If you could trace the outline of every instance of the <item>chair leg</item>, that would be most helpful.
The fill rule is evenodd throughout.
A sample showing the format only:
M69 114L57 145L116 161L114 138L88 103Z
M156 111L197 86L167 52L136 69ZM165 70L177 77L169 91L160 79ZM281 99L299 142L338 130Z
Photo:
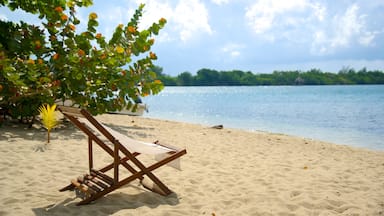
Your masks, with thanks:
M141 185L145 188L155 193L159 194L163 196L167 196L168 195L173 192L171 192L167 187L168 190L166 191L162 190L156 183L150 181L145 178L144 178L140 180Z
M146 176L150 178L153 183L153 186L148 188L150 190L164 196L171 194L172 192L166 185L151 172L147 172L149 173L146 173ZM144 185L143 185L144 187L146 186Z
M59 190L61 192L69 190L74 190L75 188L75 186L73 184L69 184L69 185Z

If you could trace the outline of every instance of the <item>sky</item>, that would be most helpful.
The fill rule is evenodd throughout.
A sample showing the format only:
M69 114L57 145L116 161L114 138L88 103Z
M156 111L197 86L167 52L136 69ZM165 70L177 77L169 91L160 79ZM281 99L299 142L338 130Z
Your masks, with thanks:
M236 70L249 71L256 73L270 73L276 70L297 70L306 71L312 69L319 69L325 72L337 72L344 68L376 70L384 71L384 0L379 0L199 0L94 0L93 5L88 8L81 8L76 11L84 27L89 14L95 11L98 15L99 26L97 30L110 39L116 26L120 24L126 24L131 18L140 3L145 3L144 13L140 25L141 30L162 18L167 19L167 24L155 38L155 44L151 49L157 54L158 60L153 63L163 68L163 73L174 76L184 72L196 73L199 69L206 68L222 71ZM31 16L20 11L11 12L6 8L0 7L0 19L16 21L21 19L36 24L42 23L35 16Z

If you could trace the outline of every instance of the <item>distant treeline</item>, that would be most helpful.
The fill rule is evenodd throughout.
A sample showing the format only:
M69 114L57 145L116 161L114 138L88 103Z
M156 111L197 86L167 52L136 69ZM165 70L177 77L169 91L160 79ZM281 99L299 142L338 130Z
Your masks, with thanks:
M344 68L337 73L323 72L317 69L312 69L308 71L275 71L270 74L255 74L251 72L244 72L239 70L225 71L220 71L209 69L200 69L195 76L188 72L184 72L175 77L170 76L162 73L162 68L157 66L153 69L157 74L159 79L167 86L227 86L246 85L250 86L257 85L342 85L365 84L384 84L384 75L383 71L368 71L364 68L358 71L348 68Z

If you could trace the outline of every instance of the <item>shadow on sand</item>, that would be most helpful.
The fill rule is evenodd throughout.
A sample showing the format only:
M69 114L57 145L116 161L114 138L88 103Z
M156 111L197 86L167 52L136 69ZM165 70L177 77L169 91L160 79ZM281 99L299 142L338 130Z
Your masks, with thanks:
M0 134L0 140L6 140L9 142L13 142L19 139L25 139L30 140L41 141L42 143L46 142L47 138L47 131L40 123L36 123L29 127L28 125L19 123L14 121L8 121L3 123L3 124L0 128L1 133ZM51 134L51 140L59 139L62 140L77 139L81 139L85 136L73 125L69 122L63 121L56 127L52 129ZM58 137L61 133L62 136Z
M75 197L73 198L69 198L59 203L54 204L39 208L32 209L32 210L36 216L55 215L83 215L102 216L111 215L122 210L136 209L144 206L148 207L152 209L156 208L161 205L165 205L174 206L180 203L177 194L173 193L165 197L151 192L145 191L134 195L116 192L105 196L106 197L101 198L90 204L81 206L75 206L81 200ZM130 187L136 187L134 186L127 186Z

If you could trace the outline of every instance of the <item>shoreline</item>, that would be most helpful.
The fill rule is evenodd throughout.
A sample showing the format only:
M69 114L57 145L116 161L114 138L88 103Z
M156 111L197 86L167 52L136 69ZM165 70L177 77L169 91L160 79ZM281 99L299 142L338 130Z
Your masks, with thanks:
M80 200L71 192L57 192L60 188L66 185L72 179L85 173L88 165L87 152L87 138L76 128L69 123L65 123L51 132L51 142L44 152L34 150L45 143L46 131L36 124L29 130L26 125L3 125L0 129L0 168L2 175L0 179L0 215L164 215L265 215L288 214L302 215L339 214L358 214L373 215L384 214L384 152L350 146L333 144L310 139L259 131L251 132L239 129L214 129L203 125L142 117L136 117L112 114L107 114L95 117L111 127L133 138L150 142L158 140L164 143L188 149L187 154L181 158L182 171L177 171L168 167L162 167L155 173L175 194L166 198L147 191L134 182L109 194L90 205L78 207L74 205ZM99 162L109 161L110 157L99 150L96 154Z
M361 144L360 142L356 142L356 138L352 139L353 141L346 142L340 141L342 136L346 139L350 138L349 134L343 134L343 136L337 135L336 137L335 134L331 135L332 138L326 139L325 136L327 133L329 136L329 131L324 130L318 133L315 137L306 136L301 133L288 132L272 131L267 130L269 129L262 130L264 129L254 129L243 126L236 125L234 126L228 126L225 122L224 124L218 123L225 127L223 128L243 131L251 133L255 132L259 132L267 134L285 135L288 136L295 137L303 139L317 141L338 145L345 145L351 147L360 149L364 149L374 151L384 152L384 148L380 148L378 144ZM177 119L176 120L159 117L149 116L141 116L141 118L145 118L157 120L162 121L172 121L178 123L194 124L199 126L208 128L217 124L208 125L208 123L200 123L197 121L193 121ZM278 128L274 130L279 130ZM338 134L335 131L334 133ZM283 130L285 129L280 129Z

